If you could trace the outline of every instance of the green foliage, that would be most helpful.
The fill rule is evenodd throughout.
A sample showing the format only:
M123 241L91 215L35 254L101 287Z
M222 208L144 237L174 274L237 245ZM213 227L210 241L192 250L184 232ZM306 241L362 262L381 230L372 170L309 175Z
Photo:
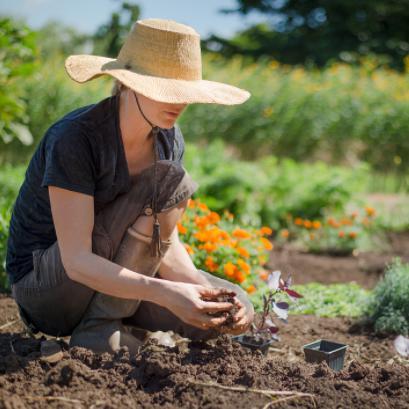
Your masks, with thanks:
M205 77L217 81L232 83L251 92L251 97L244 105L229 107L220 107L209 104L195 104L188 107L180 122L182 130L188 140L210 140L221 138L233 146L243 158L254 160L268 154L308 162L316 159L353 165L360 161L367 161L374 171L399 174L409 187L409 162L404 160L409 156L409 95L407 91L409 84L409 76L383 68L378 68L373 60L365 60L361 66L355 67L344 64L336 64L324 70L309 70L284 66L275 61L246 65L244 60L238 57L228 61L207 56L204 61Z
M3 166L0 172L0 290L6 289L8 287L6 274L5 273L5 263L6 249L9 225L9 221L11 216L12 206L17 195L23 180L25 170L24 166L17 167Z
M109 86L112 81L109 77L101 78L97 81L95 81L85 84L76 84L71 81L64 70L63 60L58 55L54 58L50 58L46 64L31 78L25 84L28 95L35 95L35 98L30 98L27 102L27 111L30 119L29 126L34 138L35 146L43 136L46 130L56 121L71 111L86 105L95 103L104 98L109 96Z
M35 44L35 33L27 27L8 18L0 18L0 144L7 144L17 138L21 144L27 145L32 143L32 137L28 129L25 125L28 120L26 110L24 82L32 74L35 67L37 52Z
M365 314L369 317L369 321L374 325L375 332L379 334L399 334L409 336L409 264L403 262L397 257L388 267L384 277L377 285L373 291L373 295L366 309Z
M263 13L267 22L253 26L237 34L231 39L225 39L213 36L205 43L227 57L238 53L256 58L262 55L273 56L280 61L291 64L312 63L322 65L333 59L348 61L356 60L361 55L375 54L380 55L396 67L402 67L402 60L409 50L409 29L407 23L409 16L407 0L395 0L389 3L382 0L362 0L355 2L340 0L323 1L271 0L237 0L237 8L226 12L237 12L245 15L254 11Z
M250 224L257 226L262 224L270 226L274 229L287 225L287 213L301 215L307 218L322 218L325 209L342 210L354 190L360 188L366 173L366 168L358 168L353 171L339 167L329 166L322 162L310 164L303 164L297 163L290 159L279 160L275 157L269 156L260 159L257 163L234 159L232 155L227 154L227 150L222 140L217 140L204 147L186 143L185 166L200 185L199 192L201 199L213 210L220 213L225 209L233 213L238 220L245 225Z
M298 300L289 311L290 314L299 315L303 314L314 315L322 317L337 317L341 316L352 317L357 317L361 316L364 310L364 306L367 301L370 294L368 290L363 289L355 283L335 284L326 285L319 283L310 283L303 285L295 285L290 287L304 296ZM267 286L264 284L258 288L258 291L249 296L257 311L262 310L262 294L267 290Z

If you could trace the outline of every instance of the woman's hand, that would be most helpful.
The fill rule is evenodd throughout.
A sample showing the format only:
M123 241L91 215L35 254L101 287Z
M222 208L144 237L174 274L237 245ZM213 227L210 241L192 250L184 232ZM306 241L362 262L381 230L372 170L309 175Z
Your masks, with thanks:
M234 292L230 290L222 288L210 288L203 286L194 284L175 282L167 282L165 286L165 292L160 304L168 309L186 323L202 329L207 329L217 327L223 324L226 319L228 314L223 314L223 316L213 317L207 313L211 313L226 312L233 308L233 304L228 302L222 302L204 301L203 298L208 299L213 299L221 295L235 296Z
M217 328L220 332L234 335L238 335L246 332L250 327L254 319L254 309L247 309L245 305L236 297L234 298L237 311L233 318L233 323L228 326L224 326Z

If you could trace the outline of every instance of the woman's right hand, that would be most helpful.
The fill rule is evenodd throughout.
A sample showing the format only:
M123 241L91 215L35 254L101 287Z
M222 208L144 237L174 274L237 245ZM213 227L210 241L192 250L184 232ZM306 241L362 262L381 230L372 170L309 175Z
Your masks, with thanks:
M213 299L220 295L228 295L234 297L236 293L224 288L211 288L200 285L178 282L167 282L165 286L165 292L160 304L168 309L183 321L188 324L202 329L206 329L220 326L226 320L228 313L218 317L211 316L207 313L226 312L233 308L233 304L226 302L222 302L204 301L203 298L208 299Z

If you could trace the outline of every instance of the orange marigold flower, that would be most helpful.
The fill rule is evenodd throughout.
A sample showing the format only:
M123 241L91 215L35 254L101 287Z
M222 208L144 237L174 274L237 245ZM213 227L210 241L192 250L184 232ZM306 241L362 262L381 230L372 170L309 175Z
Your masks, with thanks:
M207 219L209 223L213 224L217 224L220 220L220 215L219 217L218 213L211 211L209 215L207 215Z
M200 229L204 229L208 224L208 220L206 216L195 216L194 219L196 226Z
M232 233L233 236L237 238L244 238L242 239L250 238L251 236L251 234L246 231L246 230L238 228L236 228Z
M284 229L283 229L280 234L281 236L282 237L286 239L288 238L290 234L289 231L290 230Z
M263 237L260 238L260 239L262 242L265 250L272 250L273 248L273 244L267 239Z
M237 270L236 271L234 278L240 283L243 283L241 282L245 281L246 277L245 273L243 271Z
M208 256L205 261L205 264L207 268L208 268L210 272L215 272L218 268L217 262L216 264L211 256Z
M189 244L184 243L184 247L185 247L189 255L190 253L190 255L194 254L194 250L192 248Z
M184 226L179 222L178 221L177 226L178 232L181 234L185 234L187 232L187 228Z
M261 226L260 232L261 234L266 235L270 235L272 234L272 230L271 228L267 226L263 226L262 228Z
M195 200L190 198L188 202L188 208L195 208L196 205Z
M253 285L249 285L251 286L247 287L246 292L247 290L247 293L251 294L255 292L256 291L256 287Z
M349 238L354 239L357 237L357 233L355 232L351 232L348 234Z
M312 226L312 222L309 220L305 220L303 224L306 229L310 229Z
M261 279L265 281L269 278L268 277L269 273L266 271L262 271L259 276L260 276Z
M367 216L371 217L375 215L375 211L376 212L374 208L369 206L366 206L365 209Z
M241 269L245 271L246 273L250 273L250 269L251 269L249 264L244 261L243 259L239 259L238 258L237 263Z
M332 227L336 228L340 227L340 224L333 218L328 218L327 223Z
M341 218L340 224L343 225L351 225L353 224L351 219L347 218L343 218L342 220Z
M214 252L212 251L216 250L217 246L213 243L209 242L206 242L205 244L200 247L202 248L208 252Z
M260 264L263 264L267 262L267 258L264 256L258 256L257 258Z
M316 220L317 221L313 221L312 223L312 227L317 230L321 228L322 224L321 226L321 222Z
M228 277L233 277L237 268L233 263L229 262L227 262L224 266L223 270L225 275Z
M344 238L345 236L345 232L341 230L341 231L338 232L338 236L341 238Z
M241 256L245 258L249 258L250 257L250 253L245 248L241 247L237 247L237 251Z
M206 242L208 237L208 233L205 231L199 231L195 233L194 236L197 240L202 242Z
M296 219L295 217L294 223L299 226L302 226L304 221L303 220L302 218L298 217Z
M209 209L207 205L203 203L200 203L196 206L199 208L204 211L209 211Z

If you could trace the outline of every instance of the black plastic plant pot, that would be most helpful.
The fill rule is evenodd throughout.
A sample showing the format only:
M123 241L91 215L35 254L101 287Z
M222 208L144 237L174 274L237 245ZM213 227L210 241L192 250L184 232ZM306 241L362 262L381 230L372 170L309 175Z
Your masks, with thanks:
M344 359L347 346L348 345L326 340L318 340L311 343L304 345L303 348L305 356L305 361L312 363L319 363L323 361L326 361L329 367L335 371L338 371L342 369L344 364Z
M261 339L257 341L254 337L246 335L239 335L237 336L232 337L232 339L238 342L242 345L253 350L259 350L265 355L267 355L269 347L274 340L273 339L265 340Z

